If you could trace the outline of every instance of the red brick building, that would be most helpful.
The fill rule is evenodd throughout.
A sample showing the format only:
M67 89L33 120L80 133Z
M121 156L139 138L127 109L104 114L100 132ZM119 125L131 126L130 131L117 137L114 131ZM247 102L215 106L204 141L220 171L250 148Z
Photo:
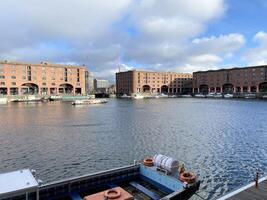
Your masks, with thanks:
M192 93L192 74L186 73L164 72L160 72L140 71L132 70L128 71L116 73L116 89L118 94L122 94L145 93L162 93L171 94L188 93Z
M262 66L256 66L239 68L225 69L215 70L203 71L193 72L193 93L200 93L205 94L213 92L224 93L267 93L267 64Z

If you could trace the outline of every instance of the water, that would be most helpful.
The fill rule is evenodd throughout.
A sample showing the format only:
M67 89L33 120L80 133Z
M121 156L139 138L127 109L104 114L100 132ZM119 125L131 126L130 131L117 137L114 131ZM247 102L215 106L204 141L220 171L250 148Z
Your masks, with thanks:
M253 180L256 170L267 173L267 125L266 121L267 115L267 102L261 101L251 101L208 99L157 99L132 101L111 99L109 103L103 105L74 107L67 103L54 102L48 103L27 104L23 103L0 105L0 173L23 168L33 168L37 170L37 176L45 182L53 181L65 178L117 167L133 163L134 159L141 159L146 156L161 153L174 157L184 162L187 169L194 171L202 181L199 195L207 199L213 199L235 188ZM192 199L199 199L197 196Z

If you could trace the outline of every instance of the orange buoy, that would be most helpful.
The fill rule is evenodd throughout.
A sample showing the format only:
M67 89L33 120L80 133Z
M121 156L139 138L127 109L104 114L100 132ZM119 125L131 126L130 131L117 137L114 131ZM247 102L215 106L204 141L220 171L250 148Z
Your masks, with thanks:
M182 182L186 182L190 184L195 182L196 180L196 176L191 172L182 172L179 177L179 178Z
M104 196L108 199L116 199L120 197L121 196L121 192L119 190L115 189L112 189L105 191Z
M151 158L146 158L146 160L145 158L143 162L145 166L154 166L153 159Z

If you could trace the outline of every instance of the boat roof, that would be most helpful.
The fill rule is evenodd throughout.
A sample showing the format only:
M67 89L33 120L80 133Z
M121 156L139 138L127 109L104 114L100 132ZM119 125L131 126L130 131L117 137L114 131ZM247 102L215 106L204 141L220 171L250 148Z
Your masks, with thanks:
M5 194L17 192L21 191L25 191L33 189L38 188L38 183L37 181L29 169L22 169L24 170L20 170L6 173L0 174L0 196Z

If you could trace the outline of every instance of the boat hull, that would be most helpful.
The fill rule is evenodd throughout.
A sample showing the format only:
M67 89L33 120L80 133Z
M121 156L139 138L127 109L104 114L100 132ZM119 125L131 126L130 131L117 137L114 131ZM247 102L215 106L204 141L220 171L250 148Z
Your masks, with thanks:
M183 187L183 183L178 180L177 178L171 177L163 173L156 171L152 168L144 166L141 164L132 165L123 167L101 172L77 177L67 179L42 185L39 187L37 191L28 193L28 197L33 200L39 198L39 200L47 200L76 199L73 197L77 196L81 199L86 196L91 195L106 190L117 187L121 187L129 192L134 191L132 194L136 199L141 199L145 196L151 199L172 200L189 199L199 188L199 180L186 188ZM14 197L2 198L6 200L18 199L18 196L12 196Z

